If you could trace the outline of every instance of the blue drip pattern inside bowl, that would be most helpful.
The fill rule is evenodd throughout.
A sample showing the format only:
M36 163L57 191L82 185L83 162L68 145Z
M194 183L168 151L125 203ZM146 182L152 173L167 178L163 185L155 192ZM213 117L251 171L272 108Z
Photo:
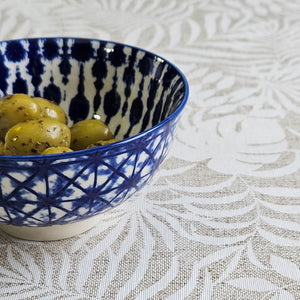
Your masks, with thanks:
M107 41L73 38L35 38L0 42L0 96L16 93L24 93L53 100L64 109L69 118L69 126L78 121L98 116L109 126L119 142L100 147L60 154L37 156L0 156L0 222L15 225L40 226L68 223L95 215L119 204L145 185L165 157L171 143L179 116L187 100L188 94L188 85L182 73L172 64L160 57L141 49L117 43Z

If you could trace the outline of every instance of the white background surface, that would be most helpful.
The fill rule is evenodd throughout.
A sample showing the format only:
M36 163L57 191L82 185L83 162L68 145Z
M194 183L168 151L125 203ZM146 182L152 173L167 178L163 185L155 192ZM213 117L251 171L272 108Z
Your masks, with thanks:
M134 0L92 1L74 0L58 1L14 0L0 2L0 39L48 36L66 36L99 38L136 45L156 53L172 61L184 71L190 84L191 94L171 151L152 183L121 206L104 215L99 225L85 234L60 242L39 243L16 240L0 233L0 299L9 299L216 299L287 300L300 299L300 121L300 2L292 0L240 0L158 1Z

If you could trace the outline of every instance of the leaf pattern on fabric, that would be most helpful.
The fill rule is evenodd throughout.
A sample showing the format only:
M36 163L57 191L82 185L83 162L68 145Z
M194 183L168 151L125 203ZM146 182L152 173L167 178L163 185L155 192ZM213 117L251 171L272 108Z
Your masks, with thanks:
M171 1L121 0L68 0L64 1L10 0L0 4L0 39L46 36L76 36L118 41L138 46L159 54L178 65L187 77L190 85L190 98L179 124L172 147L164 163L149 185L120 206L102 215L100 223L88 232L67 240L46 243L15 240L0 231L0 299L26 299L113 299L122 300L149 299L226 300L230 299L273 300L294 300L300 298L300 126L299 119L300 109L299 42L300 38L299 1L265 0L205 0Z

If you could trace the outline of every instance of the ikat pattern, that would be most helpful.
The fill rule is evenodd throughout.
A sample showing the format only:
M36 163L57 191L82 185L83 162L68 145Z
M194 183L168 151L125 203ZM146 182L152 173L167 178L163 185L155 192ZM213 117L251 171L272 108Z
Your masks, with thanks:
M38 97L42 96L59 104L67 113L71 124L97 115L104 121L121 141L110 150L106 146L100 149L86 150L84 155L77 155L75 151L70 155L43 159L39 156L31 159L23 157L18 162L16 157L0 156L0 222L13 225L40 226L66 223L77 221L100 213L124 201L148 182L165 157L171 143L178 120L178 115L187 100L188 88L185 79L177 69L161 58L145 51L116 43L94 40L67 38L8 40L0 43L1 55L0 74L7 74L6 78L2 77L2 94L19 93L27 93ZM132 141L125 140L139 133Z

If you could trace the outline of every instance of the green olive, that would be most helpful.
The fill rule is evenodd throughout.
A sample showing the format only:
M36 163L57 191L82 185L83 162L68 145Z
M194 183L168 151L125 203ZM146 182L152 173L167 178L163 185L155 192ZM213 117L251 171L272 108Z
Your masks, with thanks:
M73 150L68 147L59 146L57 147L50 147L44 150L41 154L54 154L61 153L72 152Z
M65 113L62 109L62 108L58 106L55 102L42 98L38 97L32 97L32 101L39 105L42 111L43 117L48 118L55 119L65 124L67 124L67 117Z
M119 141L116 139L111 139L107 140L101 140L96 142L96 143L91 144L86 148L91 148L101 146L108 144L109 144Z
M0 139L4 139L5 135L9 128L20 122L40 118L42 117L42 111L39 105L33 101L32 102L32 98L24 94L16 94L12 95L8 95L2 98L0 102Z
M105 123L99 120L95 119L87 120L80 121L75 124L71 127L71 148L74 150L79 150L86 149L90 145L95 143L100 140L109 140L114 138L113 134Z
M9 129L5 137L5 153L11 155L24 155L41 154L46 148L53 147L63 146L64 147L70 147L71 135L70 130L67 125L60 122L54 119L41 118L18 123Z

